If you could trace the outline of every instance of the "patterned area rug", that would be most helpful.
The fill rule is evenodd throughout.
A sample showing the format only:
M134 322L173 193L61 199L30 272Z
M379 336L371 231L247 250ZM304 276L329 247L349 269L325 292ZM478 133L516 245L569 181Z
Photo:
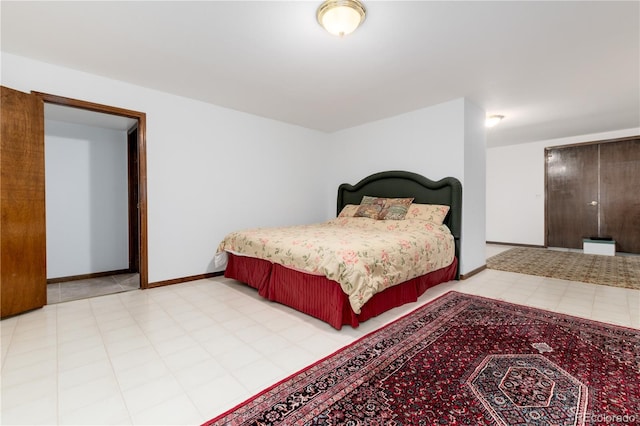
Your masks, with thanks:
M640 420L640 331L605 324L479 297L450 292L385 327L366 336L270 388L204 425L572 425L595 424L634 424Z
M527 248L520 247L510 249L487 259L487 267L492 269L582 282L636 289L640 289L640 256L609 256L550 250L539 248Z

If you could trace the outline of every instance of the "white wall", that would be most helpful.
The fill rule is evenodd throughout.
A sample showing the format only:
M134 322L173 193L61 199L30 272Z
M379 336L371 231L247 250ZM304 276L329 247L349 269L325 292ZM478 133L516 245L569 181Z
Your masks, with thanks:
M127 173L127 133L123 131L45 120L46 221L47 227L47 278L65 277L98 272L128 269L128 196Z
M640 134L640 128L585 135L514 145L488 148L487 153L487 192L486 196L487 210L487 241L535 245L544 246L544 171L545 167L544 150L547 147L588 142L632 136Z
M484 229L485 225L484 214L485 173L484 164L484 112L464 99L459 99L341 131L328 136L332 153L328 164L338 172L331 175L328 186L332 190L327 199L328 214L335 215L335 197L339 183L355 183L373 173L388 170L404 170L414 172L435 180L450 176L458 178L463 185L463 211L461 272L466 273L484 264ZM472 161L467 159L464 149L469 149ZM469 218L469 224L464 224L465 216ZM481 158L480 163L476 162L475 158Z
M405 170L421 174L433 180L437 180L449 176L461 178L464 170L463 163L464 147L463 143L464 133L463 108L464 99L459 99L437 105L340 131L328 136L332 153L329 164L339 172L334 174L329 186L333 188L332 196L335 200L338 184L346 182L353 184L373 173L388 170ZM332 206L331 214L335 214L335 201Z
M148 220L149 280L155 282L201 274L213 270L212 258L218 243L229 232L240 228L316 222L334 217L337 186L344 182L355 183L371 173L394 169L409 170L436 180L450 175L459 178L463 184L464 208L470 211L483 208L472 205L485 195L481 190L471 198L465 191L466 180L480 179L479 168L466 166L464 150L477 138L466 127L478 124L464 116L473 110L465 99L460 99L332 134L327 134L231 110L205 103L9 54L2 53L2 85L27 92L32 90L144 112L147 116ZM462 273L475 269L480 253L478 248L470 245L463 252L471 260L461 259ZM463 226L463 247L466 239L474 243L483 230L471 231Z
M461 273L468 273L486 265L486 145L485 122L486 114L484 110L469 101L465 101L464 106L464 173L462 218Z
M238 228L289 224L326 219L326 182L321 178L331 171L327 167L323 145L326 135L319 132L223 108L213 105L82 72L60 67L2 52L2 85L26 92L37 91L144 112L147 116L147 149L149 281L155 282L201 274L212 270L212 258L218 244L227 233Z

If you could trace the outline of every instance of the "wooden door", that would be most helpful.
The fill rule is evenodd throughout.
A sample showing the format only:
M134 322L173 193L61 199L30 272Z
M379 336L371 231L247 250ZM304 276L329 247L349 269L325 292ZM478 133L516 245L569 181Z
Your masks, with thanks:
M0 233L1 238L0 249L1 306L0 317L5 317L41 307L46 304L46 240L44 150L44 113L43 102L37 96L20 92L9 88L1 87L2 106L1 111L1 134L0 149L1 179L0 184L1 210Z
M583 237L598 236L598 145L583 145L574 147L551 148L546 149L547 219L547 246L582 249Z
M638 139L600 144L600 197L601 233L612 236L616 241L616 251L640 254L640 137Z

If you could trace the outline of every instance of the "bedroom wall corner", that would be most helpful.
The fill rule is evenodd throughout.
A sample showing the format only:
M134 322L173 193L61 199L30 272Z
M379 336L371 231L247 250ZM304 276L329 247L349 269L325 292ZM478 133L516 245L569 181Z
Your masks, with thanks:
M463 200L460 271L462 275L483 267L486 263L485 247L486 241L486 145L485 112L482 108L464 98L464 142Z

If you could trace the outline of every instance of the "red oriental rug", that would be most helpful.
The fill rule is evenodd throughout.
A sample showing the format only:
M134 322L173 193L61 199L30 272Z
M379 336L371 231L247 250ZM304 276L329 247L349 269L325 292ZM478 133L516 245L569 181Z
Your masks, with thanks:
M530 425L640 424L640 331L606 324L480 297L450 292L392 323L366 336L273 386L242 404L210 421L206 425Z

